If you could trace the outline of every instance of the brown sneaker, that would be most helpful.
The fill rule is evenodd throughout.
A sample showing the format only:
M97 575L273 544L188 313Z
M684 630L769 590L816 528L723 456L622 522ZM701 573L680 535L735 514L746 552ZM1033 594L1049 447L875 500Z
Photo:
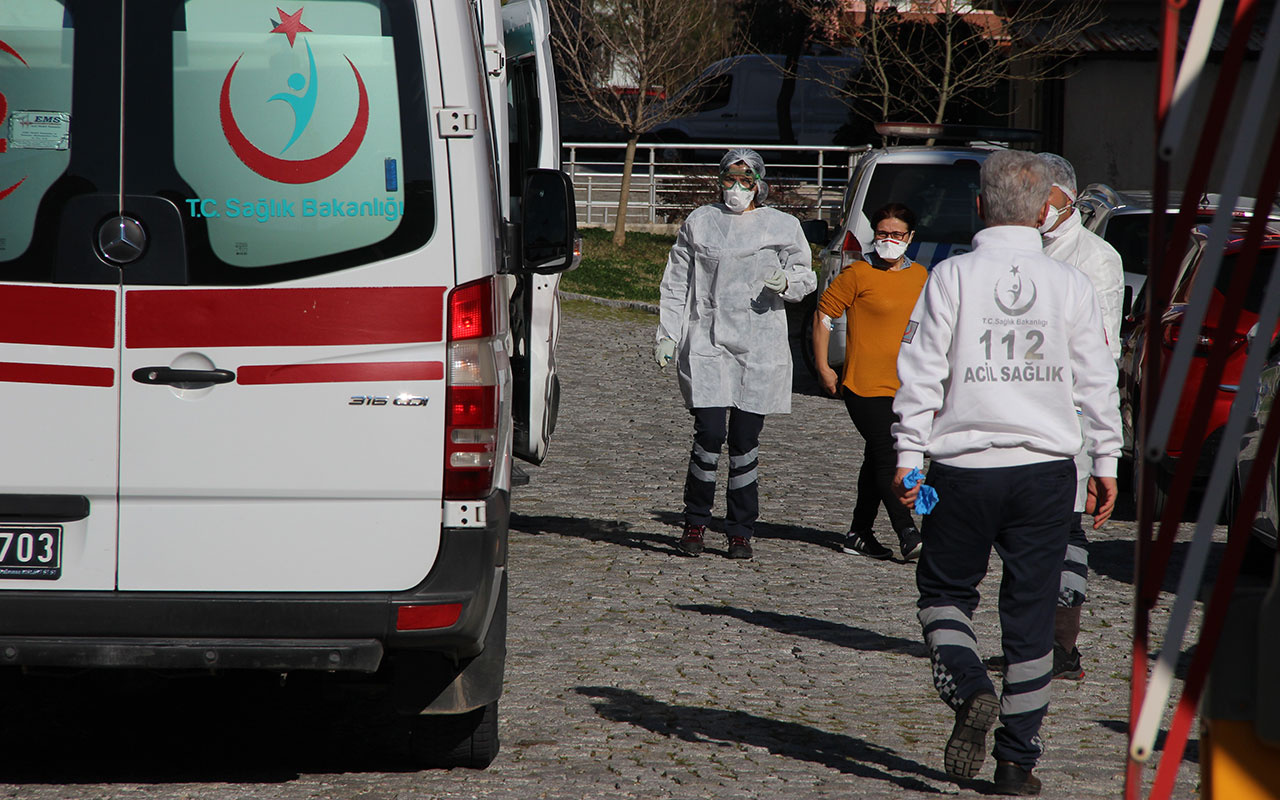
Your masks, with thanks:
M1032 770L1007 761L998 761L994 776L994 793L998 795L1027 796L1039 795L1042 787L1039 779L1032 774Z
M704 551L704 540L705 526L699 525L685 525L682 537L678 544L678 549L684 554L693 557L699 556Z

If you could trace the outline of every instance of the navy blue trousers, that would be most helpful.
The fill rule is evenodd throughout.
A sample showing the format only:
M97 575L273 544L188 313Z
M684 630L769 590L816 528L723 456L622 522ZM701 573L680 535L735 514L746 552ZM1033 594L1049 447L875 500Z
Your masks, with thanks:
M727 439L730 459L726 500L726 535L750 538L758 515L758 487L757 476L759 436L764 422L764 416L734 408L690 408L694 421L694 438L684 492L684 513L686 525L708 525L715 496L716 472L720 454Z
M918 614L931 655L934 685L942 699L955 709L975 693L995 690L981 659L971 621L980 599L978 586L987 573L992 546L1003 560L1003 574L999 594L1002 647L1007 664L1001 696L1000 728L995 732L994 757L1031 768L1042 752L1039 730L1047 709L1051 682L1054 617L1075 492L1075 466L1070 459L1029 465L981 469L959 468L933 463L926 482L937 490L940 500L930 515L924 517L921 532L924 548L917 566Z
M893 410L894 396L864 397L843 388L842 394L849 416L865 443L862 463L857 483L857 496L851 522L851 531L871 532L880 505L883 504L896 534L914 526L910 511L898 500L893 488L893 481L896 474L896 450L891 428L897 417Z

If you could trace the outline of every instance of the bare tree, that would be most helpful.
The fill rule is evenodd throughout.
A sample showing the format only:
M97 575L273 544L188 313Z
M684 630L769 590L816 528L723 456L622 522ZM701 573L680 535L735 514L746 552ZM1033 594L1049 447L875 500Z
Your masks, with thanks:
M959 0L869 0L835 12L822 0L788 0L798 12L810 17L829 45L858 48L864 65L843 88L854 113L872 122L889 119L941 123L947 120L948 110L960 103L989 109L991 98L1010 81L1039 82L1058 75L1082 32L1102 19L1102 0L1027 0L1023 2L963 2Z
M639 138L661 124L695 110L705 99L699 89L711 76L701 74L709 65L738 51L733 23L732 0L550 0L556 68L567 91L592 117L621 130L628 138L613 240L616 246L624 246L627 204L636 147Z

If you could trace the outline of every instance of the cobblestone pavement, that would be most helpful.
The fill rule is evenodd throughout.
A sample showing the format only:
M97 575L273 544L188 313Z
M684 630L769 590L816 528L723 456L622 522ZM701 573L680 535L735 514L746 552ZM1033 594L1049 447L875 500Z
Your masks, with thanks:
M793 414L768 418L760 447L761 514L754 561L728 561L719 534L701 559L681 558L674 549L691 427L671 370L660 372L651 360L654 316L576 302L567 304L560 350L564 405L548 461L513 498L508 683L501 705L503 752L484 772L402 772L384 763L357 730L327 729L319 746L299 745L298 728L321 725L316 708L282 704L265 688L213 695L138 694L116 686L109 697L59 702L17 720L43 728L30 748L28 730L9 721L0 742L0 794L11 797L82 798L149 796L179 798L910 798L940 795L979 797L991 784L957 787L942 772L942 751L953 718L931 690L929 660L915 619L913 567L898 560L881 562L840 554L837 539L847 527L861 444L840 403L817 395L798 365ZM1132 511L1093 537L1091 592L1080 641L1088 675L1079 683L1057 681L1043 735L1047 751L1038 769L1046 797L1079 800L1121 797L1130 627ZM1000 564L995 558L975 624L985 653L997 653L998 621L993 605ZM1197 779L1193 740L1175 797L1195 796ZM102 747L120 756L93 758ZM894 542L882 514L879 530ZM991 758L980 776L990 781Z

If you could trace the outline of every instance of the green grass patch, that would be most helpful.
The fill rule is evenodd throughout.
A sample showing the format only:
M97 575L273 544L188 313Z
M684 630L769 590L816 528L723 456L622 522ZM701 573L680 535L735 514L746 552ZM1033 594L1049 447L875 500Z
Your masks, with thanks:
M668 253L675 240L675 236L648 233L628 232L624 248L616 248L612 242L612 229L585 228L580 230L583 240L583 254L580 266L574 271L564 274L560 287L565 291L619 300L635 300L657 303L659 299L658 287L666 264Z
M666 265L668 254L676 239L674 235L633 232L627 233L625 246L617 249L612 242L612 229L586 228L578 230L583 239L582 261L577 269L563 275L560 287L563 291L610 299L642 301L657 304L659 300L659 284ZM820 263L820 247L811 246L813 266L816 272Z

